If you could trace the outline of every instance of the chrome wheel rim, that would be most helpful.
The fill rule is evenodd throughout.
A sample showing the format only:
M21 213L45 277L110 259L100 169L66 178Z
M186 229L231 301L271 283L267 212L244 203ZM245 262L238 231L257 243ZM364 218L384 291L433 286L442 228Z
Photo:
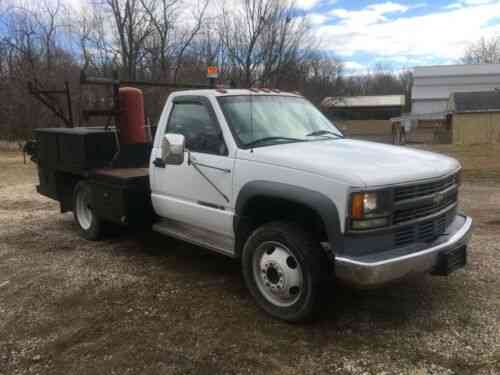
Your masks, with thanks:
M90 203L90 198L88 192L80 190L77 194L76 203L76 214L78 222L82 229L86 230L90 229L91 225L92 225L93 215Z
M303 274L301 267L295 256L284 244L278 242L270 241L261 244L254 253L252 262L254 279L260 292L268 301L277 306L284 307L291 306L299 300L304 291Z

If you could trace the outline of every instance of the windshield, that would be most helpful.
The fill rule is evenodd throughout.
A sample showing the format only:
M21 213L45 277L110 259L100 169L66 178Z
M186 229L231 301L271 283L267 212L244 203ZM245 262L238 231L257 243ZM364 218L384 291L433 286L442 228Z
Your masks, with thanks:
M228 123L239 144L244 147L290 142L311 141L315 140L342 137L342 133L315 107L308 101L300 97L282 96L246 95L242 96L235 96L219 97L218 100Z

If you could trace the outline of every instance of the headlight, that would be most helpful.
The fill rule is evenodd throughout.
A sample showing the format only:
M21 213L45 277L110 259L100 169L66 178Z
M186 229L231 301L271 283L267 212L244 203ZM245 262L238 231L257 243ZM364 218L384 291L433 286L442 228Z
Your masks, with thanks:
M351 228L355 230L360 230L377 228L387 226L389 225L389 216L390 214L387 209L387 201L382 190L377 192L357 192L352 194L351 199L350 213L351 223Z
M377 194L373 192L369 193L364 193L363 201L364 215L369 214L376 211L378 207L378 203Z
M377 214L377 212L379 209L379 197L377 192L358 192L352 194L351 201L351 217L354 219L363 219Z

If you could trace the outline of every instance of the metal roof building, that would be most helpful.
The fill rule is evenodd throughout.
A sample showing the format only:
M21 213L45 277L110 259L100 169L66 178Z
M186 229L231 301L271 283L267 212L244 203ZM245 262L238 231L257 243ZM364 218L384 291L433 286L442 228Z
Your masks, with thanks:
M475 92L462 92L451 94L449 102L448 109L451 115L452 142L460 144L477 144L496 143L500 142L500 91L494 89L493 91Z
M393 117L400 116L405 105L405 95L382 95L380 96L363 96L341 97L326 97L321 104L321 108L330 116L337 120L388 120Z
M414 83L412 91L412 115L431 114L437 114L447 112L447 108L451 93L492 91L497 88L500 88L500 64L479 64L477 65L459 65L437 66L416 67L414 74Z
M339 108L374 107L403 107L405 104L405 96L401 95L382 95L380 96L364 96L342 97L328 97L324 99L321 105L322 107L327 108L335 107Z
M448 105L448 111L455 113L467 113L490 112L500 112L500 90L493 90L495 91L472 92L453 93L450 97Z
M351 137L374 140L384 142L392 142L393 139L391 118L401 116L405 106L405 96L401 95L384 95L380 96L364 96L342 97L328 97L324 99L321 105L322 109L327 116L336 123L345 134Z

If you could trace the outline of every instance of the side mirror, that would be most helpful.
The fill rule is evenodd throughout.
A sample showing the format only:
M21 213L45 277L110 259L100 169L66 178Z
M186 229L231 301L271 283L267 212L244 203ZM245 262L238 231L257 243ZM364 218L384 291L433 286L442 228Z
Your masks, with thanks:
M185 139L184 135L178 134L166 134L162 140L161 149L161 159L165 164L178 165L182 164L184 160L185 143Z

